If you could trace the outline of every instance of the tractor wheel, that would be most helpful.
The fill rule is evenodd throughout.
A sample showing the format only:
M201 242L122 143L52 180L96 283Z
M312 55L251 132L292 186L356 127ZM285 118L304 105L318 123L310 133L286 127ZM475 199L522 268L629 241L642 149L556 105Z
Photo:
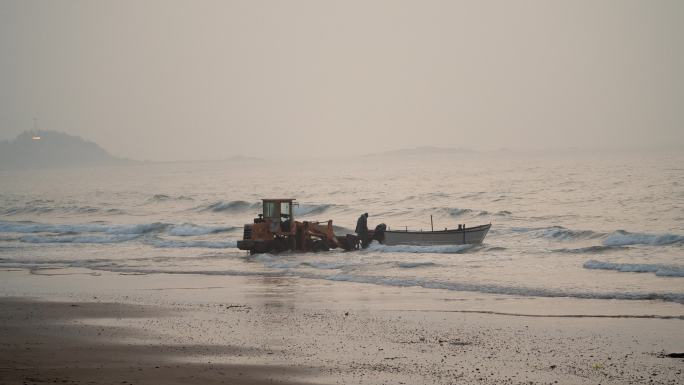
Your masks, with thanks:
M330 249L326 242L322 240L314 240L312 244L312 250L316 252L325 251L329 251Z

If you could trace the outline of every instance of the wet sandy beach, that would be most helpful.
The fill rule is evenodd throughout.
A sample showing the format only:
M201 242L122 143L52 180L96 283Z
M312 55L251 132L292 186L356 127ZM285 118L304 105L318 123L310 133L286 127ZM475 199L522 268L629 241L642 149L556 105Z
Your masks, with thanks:
M603 301L517 298L410 288L380 288L370 285L286 278L100 274L82 270L60 270L31 273L21 270L1 272L0 289L0 384L70 383L75 384L271 384L333 384L338 383L387 384L454 384L458 383L565 384L682 384L684 360L666 356L684 350L682 305L645 301Z

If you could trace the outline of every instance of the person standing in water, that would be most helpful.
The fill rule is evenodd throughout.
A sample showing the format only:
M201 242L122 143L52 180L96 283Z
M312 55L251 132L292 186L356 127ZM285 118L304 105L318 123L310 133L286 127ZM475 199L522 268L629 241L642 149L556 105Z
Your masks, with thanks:
M359 236L362 242L362 247L365 248L369 245L368 234L368 228L367 223L368 213L364 213L358 218L356 227L355 231Z

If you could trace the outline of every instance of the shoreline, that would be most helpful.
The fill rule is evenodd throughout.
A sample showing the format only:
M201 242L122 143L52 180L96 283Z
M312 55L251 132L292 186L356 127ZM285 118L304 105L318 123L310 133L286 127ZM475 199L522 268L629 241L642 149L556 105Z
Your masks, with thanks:
M522 298L409 287L382 287L368 284L271 277L129 275L74 269L66 269L39 276L24 270L0 271L0 304L3 308L0 359L11 364L0 369L0 384L58 379L73 383L115 383L142 384L167 383L281 383L285 384L382 383L430 384L435 383L511 383L618 384L631 383L681 384L684 360L662 355L684 351L684 305L651 301L618 301L553 298ZM62 348L73 353L73 358L58 353ZM167 367L161 376L154 366Z

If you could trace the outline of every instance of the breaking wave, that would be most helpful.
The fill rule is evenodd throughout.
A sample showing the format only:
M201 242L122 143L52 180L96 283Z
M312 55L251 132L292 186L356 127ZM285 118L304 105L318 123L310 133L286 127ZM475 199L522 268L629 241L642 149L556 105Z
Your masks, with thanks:
M452 208L437 207L430 209L430 211L456 218L463 216L475 216L479 217L492 216L506 216L511 215L511 212L506 210L498 211L493 213L485 210L475 210L467 208Z
M604 246L616 246L639 245L649 245L658 246L676 244L684 244L684 236L673 234L658 234L636 233L631 233L623 230L619 230L612 233L605 238L603 242Z
M154 195L147 200L150 202L156 202L177 201L188 201L195 200L191 197L189 197L184 195L176 196L172 196L165 194L156 194Z
M446 209L442 210L445 211L449 216L453 217L457 217L472 213L474 211L473 210L465 208L451 208L450 209Z
M481 211L476 215L481 217L486 216L492 216L490 215L499 216L506 216L511 215L511 212L506 210L502 210L504 211L500 211L493 213L491 213L487 211Z
M0 208L0 215L5 216L10 216L32 214L46 214L55 213L78 214L94 214L96 213L112 215L118 215L125 214L124 210L113 208L103 208L91 206L63 205L59 205L40 203L39 204L27 203L26 205L6 208Z
M236 227L210 227L200 226L190 223L186 223L172 226L168 231L168 234L174 236L194 236L211 234L230 231L236 229Z
M550 226L552 227L535 228L515 227L511 229L511 231L521 233L529 233L535 236L548 239L565 241L569 240L592 239L601 237L603 234L588 230L573 230L560 226Z
M467 208L443 207L434 207L427 210L431 213L435 213L439 215L444 215L455 218L463 216L471 215L480 216L489 215L490 213L486 211L476 210L471 209Z
M244 211L260 207L262 205L259 203L252 203L240 200L234 201L218 201L205 206L200 206L195 209L203 212L209 211L214 212L229 212Z
M154 232L158 232L162 231L166 229L171 225L167 223L155 222L154 223L142 224L124 225L112 226L108 228L105 232L111 234L136 234L140 235Z
M624 250L628 247L620 246L606 246L597 245L593 246L572 249L566 248L552 250L553 252L575 254L582 254L601 253L611 251Z
M332 204L314 204L310 205L306 204L302 204L294 207L294 215L299 216L316 215L321 214L336 206Z
M667 233L663 234L633 233L622 230L618 230L608 234L589 230L574 230L558 226L536 228L514 227L509 230L514 233L526 233L536 237L562 241L602 239L602 244L600 245L574 249L558 249L553 251L557 252L572 253L580 253L601 252L632 245L645 245L660 246L678 244L684 244L684 236L680 235ZM496 228L492 233L496 233Z
M616 263L593 260L588 260L583 265L584 268L589 269L612 270L620 272L649 273L653 273L657 276L672 277L684 277L684 265L649 264L623 263Z
M542 236L553 239L560 240L567 240L586 239L595 238L601 235L589 230L573 230L569 229L559 226L555 226L548 228L541 231Z
M234 201L218 201L205 206L200 206L196 208L197 211L204 212L210 211L211 212L236 212L257 209L261 208L261 202L253 203L240 200ZM294 215L299 216L317 215L328 211L333 208L338 207L338 205L332 204L302 204L293 207Z

